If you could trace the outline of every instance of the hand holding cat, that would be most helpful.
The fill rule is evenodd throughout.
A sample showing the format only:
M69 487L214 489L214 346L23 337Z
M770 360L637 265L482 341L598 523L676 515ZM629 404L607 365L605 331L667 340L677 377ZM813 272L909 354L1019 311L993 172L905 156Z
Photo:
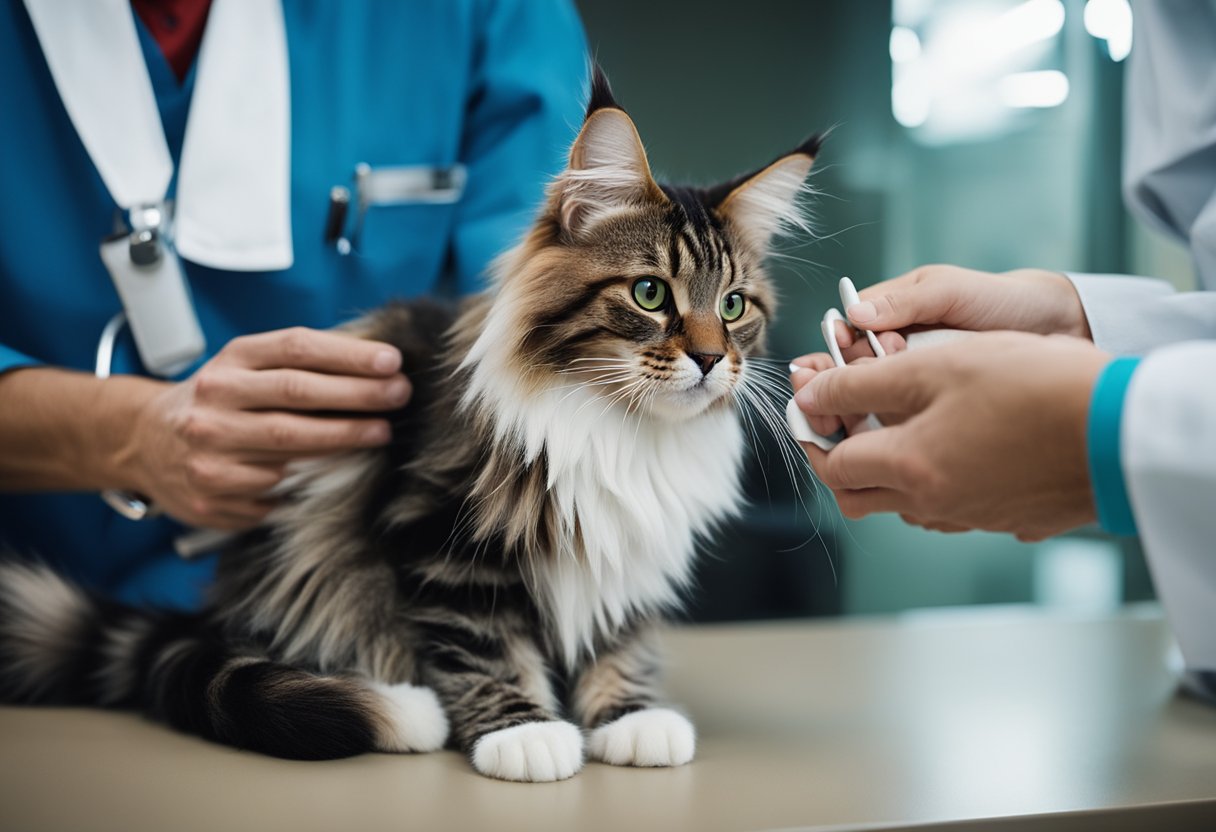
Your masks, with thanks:
M412 388L400 372L401 356L394 347L341 333L294 328L235 338L190 378L178 384L164 385L143 406L127 444L127 454L140 490L178 520L203 528L234 529L254 526L274 507L265 494L283 478L286 464L295 459L381 445L388 441L391 429L384 418L322 415L327 411L376 413L398 408L408 401Z
M898 512L909 522L945 531L976 529L1011 532L1025 540L1037 540L1093 521L1095 514L1085 454L1085 433L1089 400L1095 380L1111 357L1082 339L1007 332L977 334L963 342L911 351L847 368L801 371L797 403L808 416L820 418L875 412L888 428L852 435L827 454L812 445L803 445L818 477L832 489L844 514L854 519L875 512Z

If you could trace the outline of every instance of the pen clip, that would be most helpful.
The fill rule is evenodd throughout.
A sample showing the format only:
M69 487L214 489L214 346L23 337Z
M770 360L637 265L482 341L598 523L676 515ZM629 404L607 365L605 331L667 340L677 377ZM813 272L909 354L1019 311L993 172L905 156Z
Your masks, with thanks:
M344 236L344 232L348 215L351 195L349 189L344 186L336 186L330 189L330 196L323 237L324 241L327 245L335 245L339 253L345 255L350 253L351 247L350 241Z

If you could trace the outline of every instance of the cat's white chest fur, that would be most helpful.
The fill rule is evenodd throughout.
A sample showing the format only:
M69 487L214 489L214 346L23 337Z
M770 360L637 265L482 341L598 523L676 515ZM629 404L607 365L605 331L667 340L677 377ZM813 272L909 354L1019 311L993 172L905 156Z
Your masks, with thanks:
M583 651L592 648L597 633L612 633L633 614L649 612L676 603L679 589L688 582L697 537L739 508L739 477L745 441L734 409L720 407L685 421L669 422L607 406L602 400L582 391L542 397L524 415L526 456L533 459L543 454L548 472L548 483L564 533L559 551L538 569L536 589L565 659L572 664Z

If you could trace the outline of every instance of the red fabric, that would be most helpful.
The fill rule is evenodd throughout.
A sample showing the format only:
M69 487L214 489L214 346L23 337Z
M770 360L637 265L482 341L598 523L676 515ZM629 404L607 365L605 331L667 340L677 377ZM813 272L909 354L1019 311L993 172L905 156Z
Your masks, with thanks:
M134 9L156 41L179 81L183 80L197 54L203 35L211 0L131 0Z

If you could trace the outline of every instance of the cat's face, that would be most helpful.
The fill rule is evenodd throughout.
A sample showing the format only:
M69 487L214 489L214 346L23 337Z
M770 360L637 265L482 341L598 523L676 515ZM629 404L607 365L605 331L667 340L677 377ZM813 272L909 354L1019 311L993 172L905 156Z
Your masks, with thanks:
M523 246L513 254L496 304L508 306L517 337L512 339L517 365L533 385L587 390L609 407L615 405L670 420L682 420L730 402L742 381L748 359L763 350L765 328L775 310L775 295L762 265L772 238L784 226L806 227L796 204L818 144L812 141L754 174L711 189L665 187L654 183L633 122L614 102L601 75L597 77L586 122L572 150L569 167L551 186L547 208Z

